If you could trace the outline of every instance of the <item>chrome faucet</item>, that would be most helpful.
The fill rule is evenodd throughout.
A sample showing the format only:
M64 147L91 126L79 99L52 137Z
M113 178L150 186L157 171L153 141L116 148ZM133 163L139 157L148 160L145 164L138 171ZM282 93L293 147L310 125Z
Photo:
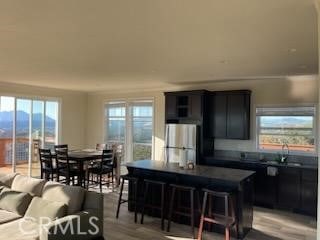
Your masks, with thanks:
M282 149L281 160L280 159L281 163L285 163L287 160L289 156L289 147L287 143L285 143L282 145Z

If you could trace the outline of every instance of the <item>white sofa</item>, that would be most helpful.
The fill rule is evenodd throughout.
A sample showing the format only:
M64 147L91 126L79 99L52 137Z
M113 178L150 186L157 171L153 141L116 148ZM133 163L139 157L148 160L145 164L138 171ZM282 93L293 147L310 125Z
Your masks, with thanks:
M17 174L8 174L0 173L0 240L4 239L17 240L68 240L103 239L103 195L95 192L91 192L76 186L68 186L53 182L46 182L45 180L33 178Z

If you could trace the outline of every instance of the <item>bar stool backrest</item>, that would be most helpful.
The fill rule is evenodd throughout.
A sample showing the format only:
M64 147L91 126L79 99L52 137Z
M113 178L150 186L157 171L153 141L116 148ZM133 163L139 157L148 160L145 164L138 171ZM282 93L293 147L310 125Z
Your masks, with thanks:
M226 222L229 217L230 217L229 212L229 205L231 193L229 192L224 192L216 191L207 189L203 190L208 193L207 194L213 198L220 199L224 200L224 217L226 218ZM232 217L234 217L233 215Z

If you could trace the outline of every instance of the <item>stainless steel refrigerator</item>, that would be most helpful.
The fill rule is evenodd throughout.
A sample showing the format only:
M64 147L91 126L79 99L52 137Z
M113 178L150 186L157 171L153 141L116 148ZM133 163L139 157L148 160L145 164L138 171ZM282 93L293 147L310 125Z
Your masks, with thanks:
M197 149L197 125L193 124L166 124L165 152L165 155L167 162L176 162L182 165L186 164L187 162L191 162L196 163Z

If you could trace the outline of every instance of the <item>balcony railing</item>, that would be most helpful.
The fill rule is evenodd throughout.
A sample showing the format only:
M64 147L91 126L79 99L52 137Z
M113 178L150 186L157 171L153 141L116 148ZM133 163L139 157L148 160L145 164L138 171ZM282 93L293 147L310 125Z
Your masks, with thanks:
M11 138L0 138L0 166L12 165L13 149L13 139ZM28 162L29 156L29 138L16 138L16 143L15 158L16 164L24 164ZM37 161L38 157L37 155L38 151L37 151L39 144L34 144L36 143L34 140L32 147L32 159L33 161Z

